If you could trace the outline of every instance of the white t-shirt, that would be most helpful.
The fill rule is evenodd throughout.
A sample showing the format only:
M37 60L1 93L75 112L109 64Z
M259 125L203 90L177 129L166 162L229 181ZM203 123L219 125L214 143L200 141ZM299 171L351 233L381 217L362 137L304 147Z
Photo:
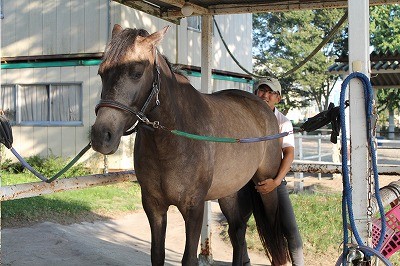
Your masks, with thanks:
M286 132L290 132L292 133L282 138L282 148L291 147L295 147L295 143L293 131L293 126L290 120L279 111L278 111L276 107L274 110L274 113L278 121L279 127L279 132L281 133Z

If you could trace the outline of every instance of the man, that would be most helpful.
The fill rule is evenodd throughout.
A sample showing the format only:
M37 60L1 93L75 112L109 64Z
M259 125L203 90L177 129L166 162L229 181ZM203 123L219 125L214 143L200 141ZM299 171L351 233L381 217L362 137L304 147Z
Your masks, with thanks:
M303 254L302 241L296 221L293 209L286 186L286 182L284 179L289 170L294 159L294 137L292 133L282 139L282 161L276 177L272 179L267 179L258 183L256 186L257 191L262 194L266 194L277 188L278 200L283 230L288 243L289 252L293 266L304 266L304 258ZM275 105L281 101L281 86L278 80L273 78L263 78L257 83L256 95L262 99L273 111L278 121L280 134L282 132L293 132L293 127L291 121L278 111Z

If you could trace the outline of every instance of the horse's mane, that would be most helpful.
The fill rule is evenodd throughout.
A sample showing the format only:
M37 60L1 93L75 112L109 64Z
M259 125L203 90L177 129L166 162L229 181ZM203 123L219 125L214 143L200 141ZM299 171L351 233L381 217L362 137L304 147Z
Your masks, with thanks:
M169 60L165 55L160 53L161 56L163 57L171 71L176 74L180 75L188 79L186 72L183 70L181 65L177 64L172 64Z

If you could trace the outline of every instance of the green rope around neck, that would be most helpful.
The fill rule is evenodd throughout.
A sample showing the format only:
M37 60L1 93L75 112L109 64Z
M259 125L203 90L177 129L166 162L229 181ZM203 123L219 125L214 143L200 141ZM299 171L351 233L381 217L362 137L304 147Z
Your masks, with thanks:
M177 130L171 130L170 132L176 135L181 136L192 139L196 140L207 141L215 142L232 143L237 143L238 141L238 140L234 138L222 137L207 136L197 135L181 131Z
M284 132L272 135L250 138L236 138L222 137L206 136L193 134L177 130L168 130L172 133L176 135L196 140L205 141L215 142L230 143L251 143L270 140L277 139L284 137L290 134L293 134L293 132Z

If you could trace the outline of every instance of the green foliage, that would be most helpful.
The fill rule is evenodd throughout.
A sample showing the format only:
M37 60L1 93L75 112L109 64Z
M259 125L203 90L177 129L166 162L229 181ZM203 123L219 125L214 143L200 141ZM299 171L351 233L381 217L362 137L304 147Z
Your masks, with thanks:
M371 40L371 44L377 52L391 52L400 51L400 5L395 4L393 5L385 5L375 6L370 8L370 20ZM400 90L392 88L392 89L386 88L388 89L381 89L377 91L378 109L380 115L385 115L389 114L393 115L393 111L400 108Z
M370 21L371 43L374 46L375 50L382 51L388 51L386 50L394 51L400 49L400 4L394 4L392 5L384 5L374 6L370 8Z
M378 106L378 113L381 115L386 115L390 114L393 115L393 111L397 109L400 109L400 90L392 88L393 89L389 89L385 88L387 89L381 89L377 90Z
M308 55L321 41L333 27L344 13L342 9L321 9L317 10L295 11L281 13L277 12L253 14L253 55L256 61L255 66L256 72L261 75L266 75L269 71L278 77L294 67ZM307 106L312 99L317 103L320 111L325 110L329 104L328 98L338 77L327 73L328 67L333 64L335 58L348 55L348 28L346 27L339 32L305 65L297 71L289 76L280 78L282 85L284 101L284 105L279 107L284 111L293 108L299 108ZM394 52L400 49L400 4L379 5L370 7L370 42L375 51ZM379 110L381 114L400 109L400 89L382 89L377 91Z
M310 100L314 100L318 105L320 111L325 110L329 104L328 98L337 79L335 75L330 75L327 71L328 67L334 63L334 57L338 52L336 47L345 34L344 30L336 34L328 43L325 47L321 50L299 70L287 76L281 75L295 67L315 49L343 15L344 11L340 9L322 9L320 10L311 10L299 11L266 13L254 14L253 19L253 55L256 60L255 67L256 71L261 75L265 75L267 70L280 77L280 81L282 85L284 101L283 111L293 108L305 107L310 104Z
M69 161L69 159L65 159L61 157L51 156L44 158L37 155L30 157L26 159L27 163L33 167L36 171L40 173L44 176L49 178L53 176L61 170ZM24 168L20 162L12 163L11 160L6 160L2 163L1 168L4 171L15 174L24 172L30 174L29 170ZM63 177L72 177L85 175L90 174L90 170L84 167L83 164L77 164L72 166L68 171L64 173Z
M3 162L1 163L0 168L2 170L11 173L21 173L24 169L24 167L18 162L13 162L9 159L7 159Z

